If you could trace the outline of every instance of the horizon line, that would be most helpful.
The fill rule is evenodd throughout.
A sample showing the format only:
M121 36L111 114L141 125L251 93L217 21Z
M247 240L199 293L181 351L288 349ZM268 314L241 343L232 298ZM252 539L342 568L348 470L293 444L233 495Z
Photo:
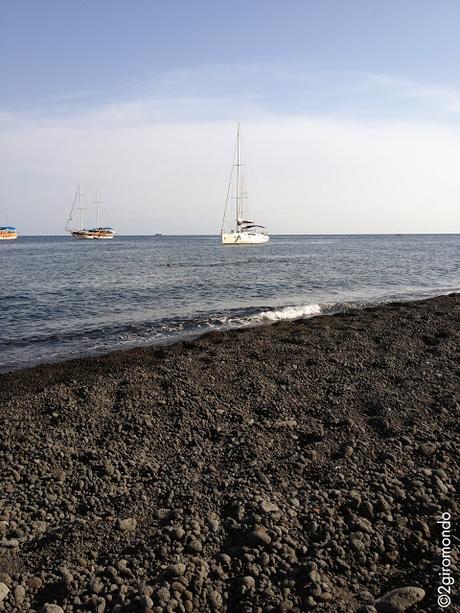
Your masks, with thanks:
M368 232L328 233L286 233L270 234L270 238L289 236L378 236L418 236L422 235L431 236L460 236L460 231L456 232ZM146 238L149 237L161 238L172 237L195 237L218 238L221 234L171 234L156 233L152 234L116 234L115 238L134 237ZM35 237L52 238L67 237L67 234L19 234L17 238L37 238Z

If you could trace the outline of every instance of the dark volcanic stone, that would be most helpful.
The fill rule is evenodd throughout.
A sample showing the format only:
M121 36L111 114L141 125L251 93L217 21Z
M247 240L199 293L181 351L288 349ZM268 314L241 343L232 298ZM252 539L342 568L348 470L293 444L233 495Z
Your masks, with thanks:
M275 613L316 609L329 613L401 611L415 606L426 612L437 610L436 589L439 579L440 513L458 514L460 402L460 296L453 295L422 301L389 305L253 329L207 335L190 343L161 348L146 348L42 367L0 376L1 435L0 440L0 597L4 610L123 612L204 611Z

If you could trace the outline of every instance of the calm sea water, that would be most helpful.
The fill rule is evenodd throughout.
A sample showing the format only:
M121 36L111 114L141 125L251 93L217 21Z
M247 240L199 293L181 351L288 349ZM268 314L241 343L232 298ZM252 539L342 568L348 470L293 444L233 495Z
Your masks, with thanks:
M104 352L118 348L165 342L215 329L262 324L395 299L413 299L460 290L460 235L407 236L275 236L264 246L222 247L216 237L118 237L112 241L77 241L67 237L23 237L14 242L0 242L1 285L0 300L0 372L44 362Z

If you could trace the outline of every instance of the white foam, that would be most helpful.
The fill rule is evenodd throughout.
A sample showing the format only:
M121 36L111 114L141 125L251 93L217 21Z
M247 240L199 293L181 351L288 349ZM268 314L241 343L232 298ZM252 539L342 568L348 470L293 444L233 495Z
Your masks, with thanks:
M308 305L288 306L278 309L267 311L263 311L250 317L251 321L275 321L292 320L301 318L320 314L323 310L319 304L306 304Z

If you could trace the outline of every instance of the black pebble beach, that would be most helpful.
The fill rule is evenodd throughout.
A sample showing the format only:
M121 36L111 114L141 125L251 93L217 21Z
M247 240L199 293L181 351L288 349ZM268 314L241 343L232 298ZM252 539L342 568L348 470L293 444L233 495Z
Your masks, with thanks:
M163 348L145 348L43 366L0 376L0 611L193 612L234 611L251 613L321 611L328 612L437 611L441 530L438 520L446 512L457 518L460 486L460 298L459 294L229 332L211 333L196 340ZM460 610L454 595L449 613Z

